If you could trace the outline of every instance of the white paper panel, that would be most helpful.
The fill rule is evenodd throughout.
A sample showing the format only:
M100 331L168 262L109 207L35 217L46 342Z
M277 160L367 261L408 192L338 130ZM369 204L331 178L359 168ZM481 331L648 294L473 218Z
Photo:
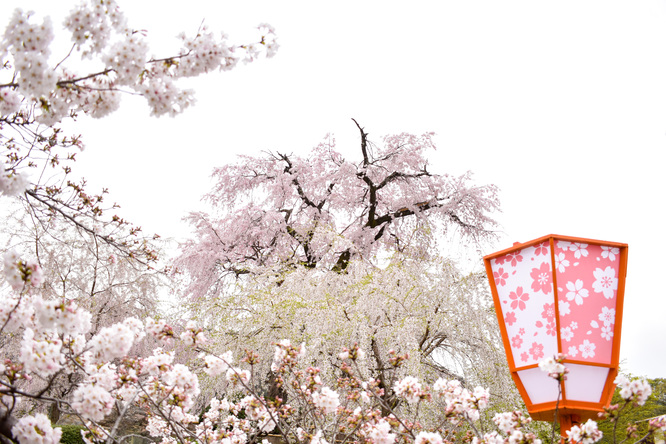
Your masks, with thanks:
M510 346L513 354L515 367L521 367L537 363L546 357L552 356L558 352L557 342L556 319L552 278L552 262L548 241L537 245L518 250L492 260L491 265Z
M558 382L543 371L539 367L535 368L519 371L517 373L527 392L533 405L547 402L553 402L557 401L558 395Z
M599 402L601 397L604 386L608 376L609 368L572 364L566 364L569 371L565 383L566 397L568 400L592 402Z

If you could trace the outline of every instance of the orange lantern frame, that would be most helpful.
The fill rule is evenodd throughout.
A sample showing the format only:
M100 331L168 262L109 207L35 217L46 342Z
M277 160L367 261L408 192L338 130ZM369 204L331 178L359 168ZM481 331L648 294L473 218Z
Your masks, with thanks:
M503 341L511 374L532 419L553 422L557 411L563 436L572 425L590 419L596 419L598 413L603 411L609 404L615 388L614 380L618 373L625 284L627 270L628 244L551 234L525 243L516 243L510 248L485 256L484 261L491 289ZM508 255L517 254L531 247L539 248L549 246L549 251L556 327L557 352L566 354L562 336L562 317L560 313L560 306L565 303L564 298L563 282L556 282L559 276L555 254L557 242L594 246L608 249L619 250L619 263L617 267L617 289L615 295L615 317L612 338L612 346L609 362L591 362L582 359L566 358L563 363L569 368L577 368L590 377L595 370L586 373L584 368L597 367L596 375L605 373L599 367L608 369L598 402L577 400L573 390L567 391L567 381L558 382L551 378L552 383L559 384L559 400L549 400L545 402L533 401L528 389L522 379L529 370L538 368L538 363L532 362L527 365L516 365L518 356L514 356L501 303L507 308L507 297L500 294L496 280L502 279L494 274L493 263L497 271L497 260ZM535 389L539 384L532 383L532 394L536 400ZM580 380L576 386L580 387ZM601 384L598 380L594 384Z

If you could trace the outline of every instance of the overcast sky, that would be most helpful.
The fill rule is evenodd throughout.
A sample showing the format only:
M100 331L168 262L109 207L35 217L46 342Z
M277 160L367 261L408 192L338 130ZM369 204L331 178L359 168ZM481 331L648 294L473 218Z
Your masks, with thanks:
M197 92L197 105L178 118L150 118L143 101L127 96L119 113L99 121L82 118L72 130L82 134L87 145L78 165L93 187L108 187L128 218L148 231L179 238L185 231L179 219L199 206L199 198L208 190L211 167L231 162L238 153L258 154L263 149L304 155L328 133L334 133L340 150L350 158L359 158L359 136L351 118L355 117L377 143L385 133L435 131L439 151L431 157L431 172L462 174L471 169L478 184L495 183L502 191L501 240L482 255L551 233L629 243L629 264L621 354L626 371L651 377L666 377L666 293L660 279L665 275L660 247L664 226L666 115L666 1L561 0L413 1L178 1L118 0L133 27L147 30L157 56L173 55L179 47L174 37L180 32L195 33L203 19L211 30L220 29L241 40L262 21L275 25L281 47L276 57L188 82ZM58 27L69 8L66 1L2 0L0 18L7 18L15 6L49 12Z

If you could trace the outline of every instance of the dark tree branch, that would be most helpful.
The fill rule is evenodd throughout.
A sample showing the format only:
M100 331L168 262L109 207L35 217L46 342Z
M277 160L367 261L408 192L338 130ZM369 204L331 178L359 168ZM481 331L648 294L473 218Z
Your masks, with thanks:
M363 156L363 164L366 168L370 163L367 151L367 133L365 133L363 129L353 117L352 119L361 133L361 148Z

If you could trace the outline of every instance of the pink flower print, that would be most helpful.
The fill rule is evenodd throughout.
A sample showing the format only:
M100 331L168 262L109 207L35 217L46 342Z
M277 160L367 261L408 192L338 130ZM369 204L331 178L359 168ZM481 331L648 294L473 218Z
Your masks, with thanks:
M555 261L557 270L561 273L565 273L566 267L570 266L570 263L566 258L564 253L561 252L555 255Z
M524 328L520 328L518 333L520 334L518 335L523 335L525 334L525 330Z
M565 316L571 313L570 307L570 303L566 301L560 300L559 303L559 312L561 316Z
M546 256L548 255L548 243L544 242L535 246L535 256L543 255Z
M579 345L579 350L581 351L583 359L584 358L593 358L595 355L596 344L590 342L589 340L585 339L583 343L584 344Z
M534 342L529 350L529 352L534 360L538 360L544 356L543 349L543 345L538 343Z
M602 307L602 311L598 316L599 320L604 323L603 324L607 326L613 324L615 319L615 309L606 307Z
M518 334L511 339L511 342L512 348L519 349L522 345L523 340Z
M505 317L505 321L507 325L512 326L517 320L517 319L514 312L508 312Z
M512 310L518 308L520 311L525 310L526 306L525 302L529 300L529 294L523 292L523 287L517 287L516 291L509 294L510 299L512 299L511 306Z
M602 326L601 331L601 336L602 338L608 340L606 341L610 341L614 334L612 328L611 324Z
M556 323L554 321L547 323L546 328L547 332L546 330L547 335L554 336L556 335Z
M527 362L529 358L529 356L527 352L523 352L521 355L521 361L523 362Z
M543 307L543 311L541 315L541 317L549 321L554 321L555 318L555 314L554 303L550 304L546 303Z
M507 256L502 256L500 257L499 257L494 260L496 266L497 265L502 265L506 262L507 258Z
M546 294L549 294L552 290L552 278L550 268L547 262L543 262L539 268L532 268L530 275L533 280L532 285L531 283L532 290L536 292L541 291Z
M577 279L575 283L570 281L566 285L568 291L565 297L570 301L574 300L577 305L583 305L584 299L588 297L589 293L587 289L583 288L583 280Z
M614 291L617 290L618 284L618 280L615 276L615 271L612 267L608 266L603 271L600 267L594 270L593 274L596 280L592 285L595 292L598 293L603 293L603 295L606 299L610 299L614 297Z
M603 258L607 258L611 261L615 261L616 257L616 255L619 255L619 248L615 247L601 246L602 251L601 256Z
M518 262L522 262L523 258L520 254L520 250L517 251L513 253L509 253L506 257L506 260L510 262L511 266L515 267L516 266Z
M505 272L501 266L498 270L493 273L495 281L498 286L503 286L506 284L506 280L509 276L507 272Z
M578 323L576 321L572 321L570 325L570 326L572 330L576 330L578 327Z
M575 346L570 346L568 349L568 356L573 358L577 356L578 352L578 348Z
M561 336L562 340L569 342L573 339L574 335L573 330L569 327L565 327L561 329Z

